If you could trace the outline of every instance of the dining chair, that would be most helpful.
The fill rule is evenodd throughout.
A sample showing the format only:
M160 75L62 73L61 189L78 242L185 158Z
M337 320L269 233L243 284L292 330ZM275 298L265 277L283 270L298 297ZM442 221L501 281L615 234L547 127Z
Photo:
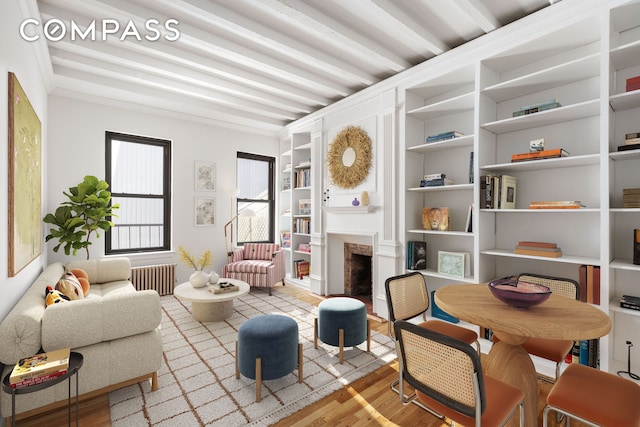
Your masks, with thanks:
M567 419L566 427L572 418L590 426L636 427L640 425L640 385L628 379L590 367L576 363L568 366L553 386L547 396L546 405L543 411L543 427L548 427L548 413L556 410L558 415L564 415Z
M530 338L521 345L528 353L551 361L555 363L555 377L552 379L545 375L538 374L539 379L547 382L554 383L558 378L560 374L560 368L568 353L572 350L574 343L572 340L560 340L540 338ZM579 300L580 296L579 291L579 286L576 281L566 278L555 277L529 273L521 273L516 280L543 285L549 287L553 294L562 296L573 299ZM494 334L493 341L495 342L500 341Z
M524 395L521 390L489 376L483 373L479 354L469 344L462 341L399 319L394 324L394 330L400 353L400 394L404 404L417 400L452 421L452 425L458 423L467 426L503 426L519 410L520 426L524 426ZM404 380L416 390L405 399L403 390Z
M477 333L469 329L444 321L433 319L427 320L426 315L430 302L429 295L424 277L420 272L411 272L405 274L394 276L386 279L385 284L386 298L388 309L388 333L390 337L395 338L393 327L393 323L398 320L410 320L422 315L423 321L417 325L458 339L468 344L475 344L478 354L480 354L480 346ZM400 382L400 376L389 385L395 393L401 393L397 387Z

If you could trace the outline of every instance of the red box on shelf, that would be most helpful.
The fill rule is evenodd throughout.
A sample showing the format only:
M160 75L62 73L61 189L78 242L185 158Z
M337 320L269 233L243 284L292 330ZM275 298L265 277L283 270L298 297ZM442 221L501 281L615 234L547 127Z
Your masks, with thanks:
M633 77L626 80L626 90L627 92L636 90L640 89L640 76L635 76L637 77Z

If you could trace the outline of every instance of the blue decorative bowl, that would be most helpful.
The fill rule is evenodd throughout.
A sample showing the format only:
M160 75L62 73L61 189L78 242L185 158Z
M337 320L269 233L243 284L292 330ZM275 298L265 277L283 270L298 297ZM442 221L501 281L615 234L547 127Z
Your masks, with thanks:
M501 301L513 307L517 308L526 309L542 303L548 299L551 294L551 290L547 286L521 281L511 277L495 280L489 283L489 288L493 295Z

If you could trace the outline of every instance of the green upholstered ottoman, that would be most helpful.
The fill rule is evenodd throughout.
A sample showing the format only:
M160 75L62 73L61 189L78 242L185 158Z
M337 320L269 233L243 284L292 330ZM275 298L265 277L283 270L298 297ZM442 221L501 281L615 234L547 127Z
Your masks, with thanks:
M240 374L256 381L256 401L260 402L262 381L280 378L290 373L298 366L298 381L302 383L303 371L303 358L302 345L299 341L298 328L297 322L288 316L277 315L263 315L252 318L246 321L240 326L236 343L236 378L240 378Z
M340 350L339 355L341 364L343 363L344 357L344 347L354 347L367 340L367 351L370 352L370 327L365 304L358 299L346 297L334 297L322 301L318 306L318 316L314 322L314 347L317 348L318 344L318 338L325 343L334 346L338 346Z

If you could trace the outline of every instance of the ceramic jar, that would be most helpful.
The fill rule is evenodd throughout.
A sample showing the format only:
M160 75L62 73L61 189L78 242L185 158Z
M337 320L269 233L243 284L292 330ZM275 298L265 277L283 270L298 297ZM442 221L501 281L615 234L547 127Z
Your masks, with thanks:
M199 270L195 272L190 276L189 280L191 284L194 288L200 288L206 286L208 282L209 278L209 277L205 272Z
M214 271L212 271L209 276L209 284L214 284L218 283L220 277L219 274Z

